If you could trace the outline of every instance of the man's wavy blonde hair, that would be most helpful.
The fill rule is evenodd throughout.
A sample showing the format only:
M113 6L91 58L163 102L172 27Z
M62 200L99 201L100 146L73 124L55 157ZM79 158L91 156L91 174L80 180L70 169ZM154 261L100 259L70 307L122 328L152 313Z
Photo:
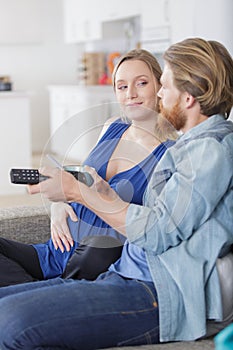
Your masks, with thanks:
M202 114L209 116L216 114L222 114L227 119L230 113L233 103L233 61L231 56L225 47L220 43L216 41L207 41L201 38L190 38L169 47L164 54L164 59L169 65L173 73L174 83L178 90L189 92L200 104Z

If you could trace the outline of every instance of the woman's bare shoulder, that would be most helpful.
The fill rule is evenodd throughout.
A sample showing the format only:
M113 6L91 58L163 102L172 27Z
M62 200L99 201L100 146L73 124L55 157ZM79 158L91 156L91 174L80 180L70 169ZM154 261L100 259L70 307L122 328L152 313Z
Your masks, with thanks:
M99 136L98 140L102 137L112 123L113 123L120 118L118 117L120 116L113 116L115 117L108 118L105 122L103 126L102 130Z

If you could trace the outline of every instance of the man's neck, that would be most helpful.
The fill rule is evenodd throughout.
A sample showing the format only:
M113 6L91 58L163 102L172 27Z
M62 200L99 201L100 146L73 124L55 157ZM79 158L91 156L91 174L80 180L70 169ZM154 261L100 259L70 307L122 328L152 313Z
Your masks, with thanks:
M188 117L187 120L185 127L180 130L184 133L185 133L194 127L208 119L208 117L202 114L198 114L198 115Z

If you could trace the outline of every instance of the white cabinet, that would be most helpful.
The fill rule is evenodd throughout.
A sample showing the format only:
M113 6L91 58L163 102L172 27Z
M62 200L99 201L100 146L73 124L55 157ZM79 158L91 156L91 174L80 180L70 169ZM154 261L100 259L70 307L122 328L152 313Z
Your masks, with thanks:
M81 0L63 0L64 9L65 41L68 43L83 42L98 39L102 39L103 35L103 23L111 21L114 28L114 21L121 20L127 21L128 18L132 18L139 17L141 22L142 40L159 39L157 40L167 38L170 33L169 31L170 19L170 6L171 0L120 0L117 1L113 0L99 0L98 2L94 0L87 0L84 2Z
M171 32L170 34L171 29L170 6L171 0L148 0L146 1L140 0L141 12L141 18L140 16L141 24L140 37L141 47L157 54L161 53L169 46L170 42Z
M17 194L27 193L26 192L25 186L11 184L9 174L12 167L31 167L31 143L30 120L30 100L28 94L19 92L0 92L0 116L1 120L0 137L0 153L1 165L0 188L0 195Z
M101 39L102 35L102 30L100 17L102 9L98 4L99 3L92 0L85 0L85 2L82 0L63 0L64 22L65 42L68 43L84 42L87 40L92 40Z
M142 28L157 27L166 26L169 24L170 18L170 2L175 1L173 0L145 0L140 0Z
M97 1L93 0L64 0L65 28L66 42L83 42L98 39L103 39L103 24L111 23L108 38L116 37L114 27L119 35L119 29L117 26L117 21L122 20L127 21L127 19L138 16L140 24L140 41L147 44L146 48L155 52L162 52L172 43L182 40L187 37L200 36L206 38L218 40L222 42L232 51L233 47L232 40L232 22L233 0L135 0L101 0Z
M119 20L140 15L141 10L140 5L140 0L117 0L119 1L111 0L99 0L96 4L95 6L100 6L102 9L101 21L110 21Z
M104 0L95 1L95 0L78 0L63 0L64 21L65 41L67 43L83 42L102 39L103 35L102 30L103 22L125 19L126 18L136 16L140 14L140 0L117 0L119 1L111 0L108 1Z
M103 126L104 122L110 117L119 113L119 109L112 86L49 86L50 106L50 140L46 147L45 153L51 151L56 154L61 162L73 161L77 163L82 162L86 157L96 142Z

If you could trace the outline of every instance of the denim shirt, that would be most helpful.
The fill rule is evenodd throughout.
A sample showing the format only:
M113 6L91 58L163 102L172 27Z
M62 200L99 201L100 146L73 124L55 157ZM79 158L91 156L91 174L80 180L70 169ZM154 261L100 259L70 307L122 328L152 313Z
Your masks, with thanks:
M204 336L206 332L206 319L221 321L222 317L221 291L216 266L216 259L227 253L233 243L233 122L225 120L221 115L214 115L190 130L179 138L175 145L168 149L160 162L156 167L144 196L144 206L130 204L126 219L127 225L126 229L129 242L137 245L145 250L150 272L158 294L160 322L160 341L192 340Z

